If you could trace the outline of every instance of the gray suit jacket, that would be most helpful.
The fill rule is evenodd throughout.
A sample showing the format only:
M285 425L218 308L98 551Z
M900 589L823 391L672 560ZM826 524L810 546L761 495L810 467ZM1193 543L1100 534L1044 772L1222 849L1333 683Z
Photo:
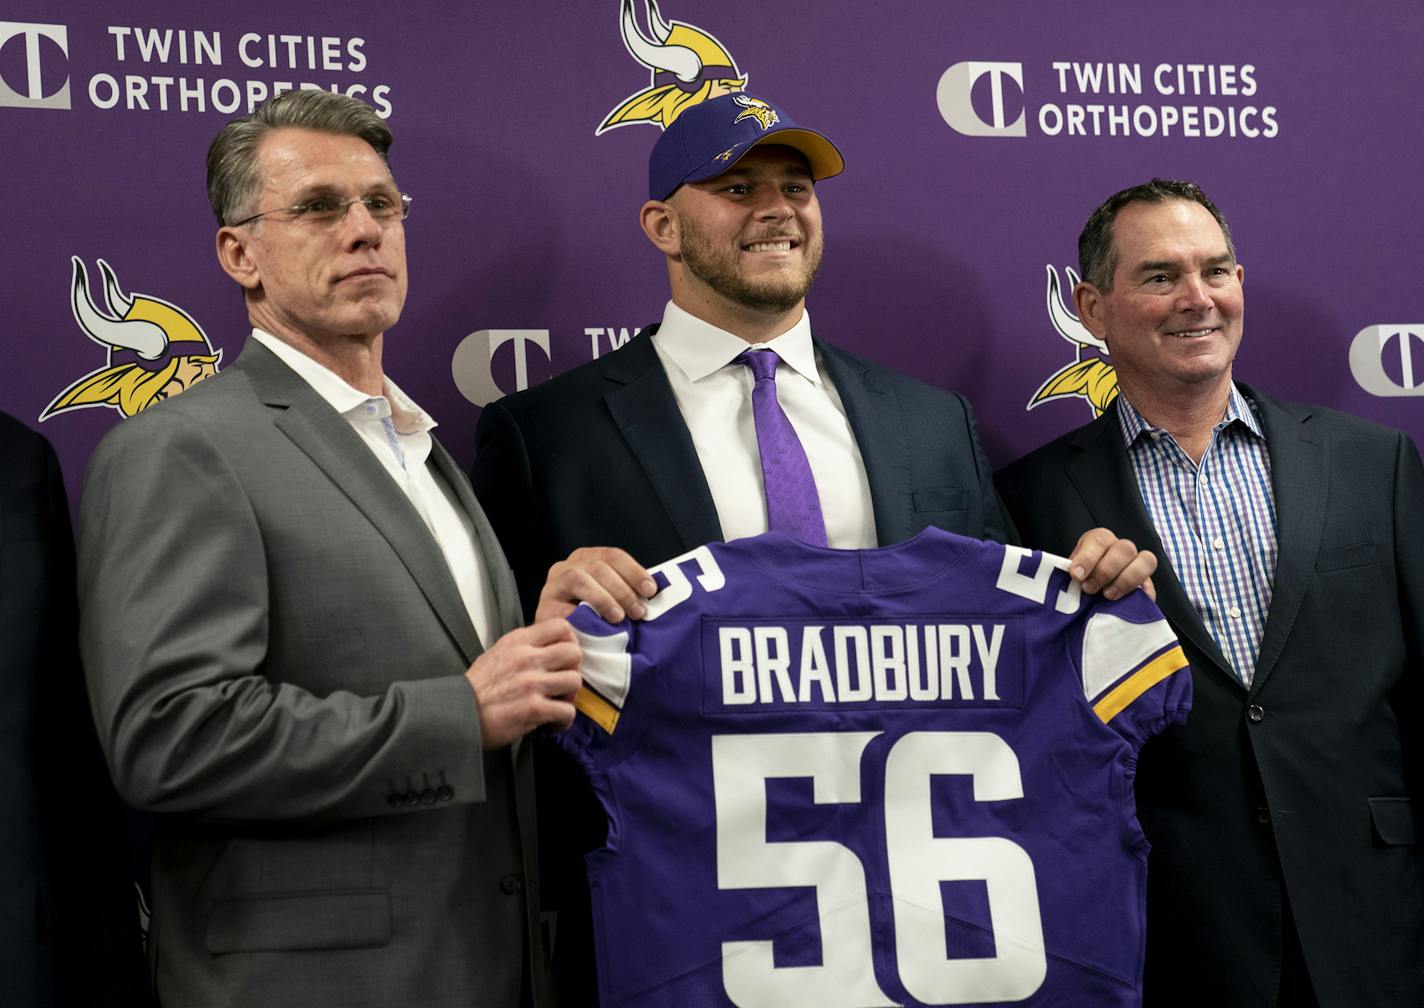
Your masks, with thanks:
M1424 466L1407 436L1329 409L1279 402L1241 385L1263 424L1271 460L1279 545L1274 591L1251 689L1237 681L1179 583L1147 514L1113 412L1028 455L999 473L998 487L1024 540L1063 553L1088 527L1105 526L1159 555L1158 601L1183 643L1194 673L1193 711L1186 724L1168 730L1144 746L1137 775L1139 818L1151 843L1145 1004L1254 1008L1273 1004L1281 963L1283 910L1292 910L1309 975L1323 1008L1424 1005L1424 850L1418 843L1420 801L1424 801L1424 746L1419 715L1424 676Z
M482 649L439 548L410 503L344 419L272 353L253 340L229 371L120 424L104 440L91 461L80 519L81 641L96 721L114 779L128 802L158 814L149 954L157 992L168 1005L517 1005L523 978L544 976L532 905L537 905L527 751L482 753L474 695L462 674ZM461 473L437 442L430 463L470 514L496 587L501 633L521 622L514 583L491 530Z

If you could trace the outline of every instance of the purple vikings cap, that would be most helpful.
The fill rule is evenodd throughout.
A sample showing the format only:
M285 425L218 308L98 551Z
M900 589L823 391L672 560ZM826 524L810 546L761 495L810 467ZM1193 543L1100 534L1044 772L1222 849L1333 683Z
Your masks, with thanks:
M769 143L791 147L807 157L815 181L838 175L845 167L840 151L822 134L796 126L789 116L766 101L740 92L697 103L680 114L665 130L653 148L649 163L649 199L666 200L681 184L709 179L724 173L755 146Z

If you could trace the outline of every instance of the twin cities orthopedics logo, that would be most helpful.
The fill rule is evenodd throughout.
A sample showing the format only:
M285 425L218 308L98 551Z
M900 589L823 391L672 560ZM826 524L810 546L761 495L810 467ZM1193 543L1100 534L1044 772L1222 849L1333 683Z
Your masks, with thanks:
M939 81L935 97L942 117L957 133L974 137L1026 137L1032 132L1042 136L1231 139L1271 139L1279 134L1278 109L1261 103L1257 66L1250 64L1103 62L1054 61L1025 69L1023 62L963 61L946 68Z
M1424 397L1424 324L1380 324L1367 327L1356 335L1350 346L1349 361L1352 374L1361 388L1372 395L1380 397Z
M63 25L23 23L0 21L0 53L13 49L19 50L18 69L11 70L18 79L12 81L6 79L2 68L8 64L0 60L0 107L55 109L70 109L71 101L68 61L69 48L67 27Z
M112 268L102 259L96 260L103 279L103 308L97 307L90 295L88 273L81 258L72 255L71 311L83 334L107 351L105 364L78 378L55 397L38 418L41 422L68 410L95 407L110 407L126 418L217 373L223 351L213 348L206 334L188 312L168 301L149 295L124 293Z
M665 128L687 108L713 98L743 90L749 78L740 72L732 56L718 39L702 29L680 21L664 19L655 0L646 0L648 27L646 33L636 22L632 0L622 0L619 20L621 36L628 53L651 73L648 86L627 97L611 110L594 132L596 136L618 127L639 123Z
M552 375L551 331L547 329L483 329L470 333L461 340L452 357L451 368L456 387L467 401L482 407L512 392L525 390ZM589 348L589 360L597 359L604 353L617 350L637 334L639 327L605 326L583 326L581 340L576 337L571 341L560 335L559 343L562 348L574 343ZM497 370L506 380L502 383L496 376Z
M184 27L109 25L101 27L0 22L0 107L70 109L82 95L94 109L169 113L250 112L270 97L295 89L321 89L344 93L368 101L383 119L391 115L390 85L364 80L369 64L364 37L264 32L235 33ZM21 50L22 60L8 54L11 46Z

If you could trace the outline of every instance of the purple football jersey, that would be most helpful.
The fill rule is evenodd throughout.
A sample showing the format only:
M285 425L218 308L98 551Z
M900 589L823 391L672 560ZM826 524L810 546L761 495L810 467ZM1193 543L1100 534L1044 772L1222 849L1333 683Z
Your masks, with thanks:
M1185 656L1160 612L1141 591L1114 602L1082 595L1061 558L930 530L899 546L867 551L818 550L777 534L699 548L653 569L661 588L643 621L609 625L585 605L569 617L584 650L578 718L559 743L581 763L609 817L608 844L588 857L603 1004L799 1008L948 1005L1136 1006L1140 999L1147 844L1136 821L1131 779L1144 740L1187 715L1192 690Z

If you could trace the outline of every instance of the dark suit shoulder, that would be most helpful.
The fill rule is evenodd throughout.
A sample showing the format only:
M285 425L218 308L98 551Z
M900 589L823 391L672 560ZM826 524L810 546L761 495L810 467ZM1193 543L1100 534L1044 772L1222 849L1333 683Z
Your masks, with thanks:
M1273 422L1278 425L1283 418L1301 424L1304 431L1317 430L1326 432L1333 438L1344 438L1351 442L1394 445L1401 438L1412 440L1404 431L1330 407L1277 399L1239 382L1238 387L1267 423L1267 439L1271 438Z
M657 368L661 366L651 342L651 335L658 328L656 324L644 328L630 340L614 351L563 372L531 388L509 394L491 404L492 412L504 411L517 416L541 413L553 403L562 408L572 401L583 400L601 393L609 388L632 381L651 368Z
M0 412L0 541L9 549L16 541L53 538L68 540L68 512L58 458L47 439L20 421Z
M42 472L47 466L47 459L54 453L45 437L14 417L0 411L0 459L4 460L7 480L12 480L20 473Z
M234 367L223 371L188 388L179 395L155 403L117 424L105 435L105 441L122 431L129 437L140 436L174 424L180 416L183 423L201 426L221 423L225 410L236 400L251 400L251 391L245 375Z
M886 366L817 338L814 343L822 355L830 363L854 370L872 384L878 383L895 390L898 394L922 401L939 401L945 405L951 405L968 410L968 400L962 394L933 385L906 373Z
M1002 492L1006 492L1005 488L1038 481L1051 474L1056 475L1064 465L1082 453L1084 449L1105 434L1110 434L1109 424L1115 422L1115 414L1110 412L1088 423L1073 429L1034 449L996 471L995 479Z

